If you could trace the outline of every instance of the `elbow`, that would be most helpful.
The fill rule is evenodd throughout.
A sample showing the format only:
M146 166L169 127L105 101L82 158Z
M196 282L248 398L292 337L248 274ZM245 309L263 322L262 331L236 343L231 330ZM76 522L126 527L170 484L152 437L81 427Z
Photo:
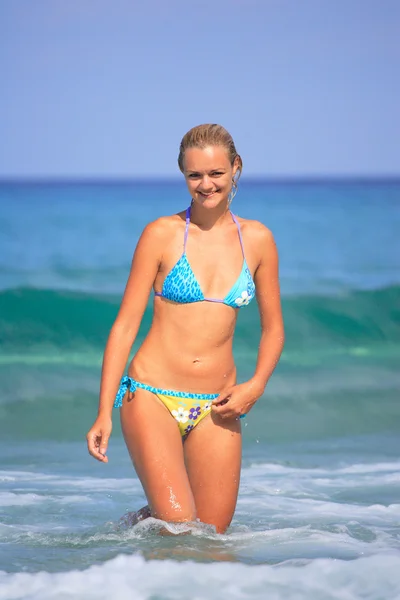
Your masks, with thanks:
M285 334L284 329L282 326L276 333L276 338L279 345L279 354L281 354L283 350L285 342Z
M122 320L117 319L114 323L111 329L110 335L121 340L133 340L136 335L136 330L132 323L129 323Z
M282 325L280 329L280 332L281 348L283 350L285 342L285 332L283 324Z
M278 325L271 327L266 328L263 333L268 339L270 344L272 341L279 349L281 353L284 347L285 341L285 333L283 323Z

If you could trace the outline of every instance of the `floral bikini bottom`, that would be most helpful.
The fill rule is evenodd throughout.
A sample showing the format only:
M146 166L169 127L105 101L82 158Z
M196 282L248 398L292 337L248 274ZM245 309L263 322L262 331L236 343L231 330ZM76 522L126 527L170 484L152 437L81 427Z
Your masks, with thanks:
M190 431L204 418L211 412L212 401L220 394L205 394L189 393L158 388L139 382L129 376L124 376L121 380L120 386L113 407L118 408L122 406L122 401L127 391L135 392L137 388L143 389L149 391L157 396L177 422L183 440L185 440Z

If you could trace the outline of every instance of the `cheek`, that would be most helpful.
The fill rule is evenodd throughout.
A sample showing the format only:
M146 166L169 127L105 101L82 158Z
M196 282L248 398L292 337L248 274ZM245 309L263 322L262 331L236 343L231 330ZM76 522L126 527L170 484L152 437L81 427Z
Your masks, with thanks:
M228 176L227 176L223 178L223 182L221 179L220 184L220 186L224 188L230 188L231 186L231 181L232 181L230 177Z
M196 185L196 181L194 180L186 179L186 184L189 189L195 189Z

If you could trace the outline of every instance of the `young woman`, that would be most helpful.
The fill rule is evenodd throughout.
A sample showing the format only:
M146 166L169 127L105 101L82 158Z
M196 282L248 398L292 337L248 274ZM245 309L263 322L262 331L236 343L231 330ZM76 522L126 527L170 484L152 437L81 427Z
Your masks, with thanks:
M137 244L129 277L119 312L111 330L104 354L98 416L87 436L89 453L99 461L108 462L106 451L112 427L112 406L121 407L121 422L124 439L148 500L148 514L165 521L176 522L199 520L215 526L217 532L224 532L231 522L237 501L241 461L241 417L248 413L263 392L281 354L284 338L279 288L277 251L271 232L260 222L238 218L229 210L242 169L242 161L228 132L220 125L210 124L192 128L182 139L178 161L189 191L191 203L187 210L172 216L162 217L146 226ZM244 383L236 385L236 370L232 353L232 343L239 310L246 307L255 295L257 300L261 325L258 359L253 377ZM129 366L129 377L122 376L152 289L155 293L153 321L148 334Z

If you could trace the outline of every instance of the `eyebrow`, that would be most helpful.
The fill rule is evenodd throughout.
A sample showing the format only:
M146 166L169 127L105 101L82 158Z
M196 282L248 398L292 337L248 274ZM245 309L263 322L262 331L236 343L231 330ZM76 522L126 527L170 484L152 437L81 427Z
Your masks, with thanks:
M220 171L224 171L227 169L223 167L218 167L220 168L214 168L209 170L209 172ZM194 170L187 170L188 173L200 173L200 171Z

